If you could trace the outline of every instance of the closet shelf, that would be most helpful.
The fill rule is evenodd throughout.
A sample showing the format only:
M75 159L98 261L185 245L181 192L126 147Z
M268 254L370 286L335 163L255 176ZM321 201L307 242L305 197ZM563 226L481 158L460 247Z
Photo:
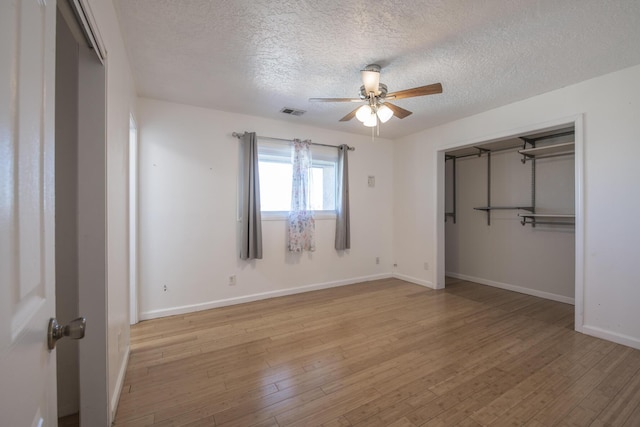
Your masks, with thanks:
M475 207L472 209L477 210L483 211L498 210L524 210L528 211L533 212L534 208L530 206L489 206L487 207Z
M538 214L532 213L530 214L517 214L521 219L521 223L523 226L527 224L531 224L534 228L536 224L557 225L575 225L575 214Z
M522 160L531 159L553 157L574 154L575 150L575 144L576 143L572 142L557 144L541 147L536 148L524 149L517 151L526 158Z
M556 218L560 219L565 218L575 218L575 214L538 214L532 213L530 214L519 214L519 216L524 217L548 218L550 219L552 218Z

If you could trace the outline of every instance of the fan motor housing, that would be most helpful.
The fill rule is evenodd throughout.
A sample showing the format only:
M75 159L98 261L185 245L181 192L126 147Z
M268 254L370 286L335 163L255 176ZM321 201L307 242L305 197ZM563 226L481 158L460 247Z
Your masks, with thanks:
M382 83L379 83L379 85L378 89L380 93L375 96L379 99L383 99L386 97L388 90L386 85ZM361 85L359 93L359 97L364 100L369 98L369 94L366 93L364 85Z

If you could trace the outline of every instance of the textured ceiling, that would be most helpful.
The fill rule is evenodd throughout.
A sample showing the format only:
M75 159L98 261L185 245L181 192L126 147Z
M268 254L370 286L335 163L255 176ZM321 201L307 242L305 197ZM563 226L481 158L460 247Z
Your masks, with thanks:
M396 138L439 124L523 99L640 63L640 0L391 0L375 2L368 0L115 0L138 91L141 96L312 125L368 135L371 131L356 120L344 123L337 120L357 106L350 103L309 103L309 97L356 97L361 83L359 70L371 62L382 65L381 82L387 84L390 92L441 81L443 94L395 101L398 106L413 111L413 115L401 120L395 117L380 127L380 137ZM307 110L300 118L278 112L284 107Z

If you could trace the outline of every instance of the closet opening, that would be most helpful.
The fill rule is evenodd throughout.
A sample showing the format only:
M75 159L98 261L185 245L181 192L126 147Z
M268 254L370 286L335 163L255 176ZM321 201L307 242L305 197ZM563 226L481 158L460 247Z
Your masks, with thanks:
M474 141L447 147L438 152L438 220L437 281L439 289L457 281L468 281L575 305L574 329L581 332L582 320L583 269L582 200L582 117L578 116L573 121L527 129L489 139Z

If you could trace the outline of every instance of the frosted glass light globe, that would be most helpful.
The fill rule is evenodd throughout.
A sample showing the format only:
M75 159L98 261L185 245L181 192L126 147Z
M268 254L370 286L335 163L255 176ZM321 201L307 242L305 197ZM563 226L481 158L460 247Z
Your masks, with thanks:
M388 107L385 105L383 105L377 109L377 114L379 118L382 123L386 123L393 115L393 111Z
M371 116L372 112L371 107L368 105L363 105L357 110L356 114L356 118L360 121L364 123Z
M377 115L374 113L373 113L363 122L364 126L369 127L373 127L377 125Z

